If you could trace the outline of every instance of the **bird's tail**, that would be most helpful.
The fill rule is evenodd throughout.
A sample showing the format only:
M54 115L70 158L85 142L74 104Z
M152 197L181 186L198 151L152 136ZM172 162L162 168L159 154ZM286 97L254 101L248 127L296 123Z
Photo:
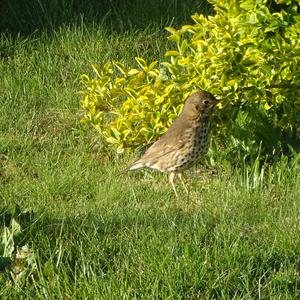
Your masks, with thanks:
M145 167L145 165L139 161L136 161L136 162L130 165L130 166L123 170L117 173L115 173L113 177L117 177L129 171L135 170ZM107 180L107 178L100 180L100 182L103 182ZM112 178L111 176L109 180L113 179Z
M144 167L145 165L139 161L138 161L134 163L127 168L128 171L132 170L136 170Z
M125 169L119 173L117 173L119 174L117 175L122 174L129 171L140 169L144 167L145 167L145 165L139 161L137 161L135 162Z

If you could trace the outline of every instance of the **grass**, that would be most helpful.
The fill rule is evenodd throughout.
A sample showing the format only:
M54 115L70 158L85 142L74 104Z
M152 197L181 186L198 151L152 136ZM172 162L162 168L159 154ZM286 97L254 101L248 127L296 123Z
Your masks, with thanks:
M42 31L19 36L2 33L0 41L1 56L0 67L0 211L2 228L7 227L11 231L0 231L4 238L4 232L13 240L3 240L0 246L0 254L4 251L10 255L0 255L0 299L242 299L298 299L300 291L299 273L300 269L299 209L300 189L299 163L295 160L293 168L286 159L260 171L255 165L233 171L227 165L219 166L215 175L205 170L201 176L194 169L189 173L191 196L188 200L180 189L181 199L176 200L164 174L138 172L116 176L134 157L117 157L103 149L94 131L80 125L79 97L76 92L80 89L79 74L91 71L90 64L115 59L131 64L135 56L160 59L168 45L160 23L140 28L130 25L126 31L110 31L105 24L77 22L58 26L52 31ZM21 226L21 232L14 228L12 218ZM9 244L14 251L9 252Z

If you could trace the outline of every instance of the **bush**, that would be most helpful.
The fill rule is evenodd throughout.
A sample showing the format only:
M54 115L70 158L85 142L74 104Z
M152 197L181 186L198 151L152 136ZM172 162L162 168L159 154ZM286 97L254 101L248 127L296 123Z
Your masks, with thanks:
M135 148L153 142L163 134L181 111L184 101L191 93L200 88L210 91L218 97L225 98L215 116L213 132L219 135L218 141L224 146L228 146L236 137L244 139L237 148L247 145L244 151L257 151L259 144L262 152L269 153L282 152L287 143L294 145L299 141L300 104L300 25L299 4L295 1L284 1L248 0L244 1L218 0L209 0L215 11L215 16L206 16L198 14L191 16L195 24L182 26L180 29L166 28L170 33L169 39L176 44L176 48L165 53L166 60L159 63L155 61L148 64L143 58L136 58L137 68L130 68L119 62L109 62L102 66L92 65L97 77L93 78L86 75L80 76L85 88L82 92L81 104L85 111L84 121L92 124L99 132L106 144L112 144L119 153L126 148Z

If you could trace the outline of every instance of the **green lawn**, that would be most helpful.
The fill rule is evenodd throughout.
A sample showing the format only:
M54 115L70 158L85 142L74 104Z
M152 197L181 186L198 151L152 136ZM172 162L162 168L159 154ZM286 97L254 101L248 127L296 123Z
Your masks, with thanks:
M137 156L118 157L101 146L95 131L80 124L81 111L79 106L80 74L91 72L90 64L115 59L132 64L136 55L161 60L167 45L163 24L154 23L143 27L129 26L123 30L111 30L104 24L77 23L58 27L53 30L19 36L1 33L0 42L0 214L1 218L0 245L0 299L300 299L300 181L299 162L293 168L285 159L262 171L255 171L254 167L232 171L229 166L217 166L215 173L205 169L199 174L196 167L188 173L191 196L187 199L181 187L180 199L176 199L165 175L141 171L116 175ZM4 225L11 230L14 224L11 220L16 220L22 231L15 233L14 242L5 240ZM8 256L2 253L8 253L8 245L12 245L14 251Z

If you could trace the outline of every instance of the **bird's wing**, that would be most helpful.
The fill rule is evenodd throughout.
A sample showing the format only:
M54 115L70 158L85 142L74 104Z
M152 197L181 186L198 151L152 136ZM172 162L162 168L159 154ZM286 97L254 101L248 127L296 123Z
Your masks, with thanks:
M139 169L145 167L150 167L155 164L159 160L165 157L173 152L180 150L184 145L184 141L182 140L178 140L170 141L159 140L153 144L145 153L141 158L130 166L129 166L128 170L132 170Z
M179 140L171 140L167 141L159 140L152 145L141 158L141 159L146 160L151 158L152 159L159 158L169 154L172 152L180 150L184 145L184 141L181 139L177 139Z

